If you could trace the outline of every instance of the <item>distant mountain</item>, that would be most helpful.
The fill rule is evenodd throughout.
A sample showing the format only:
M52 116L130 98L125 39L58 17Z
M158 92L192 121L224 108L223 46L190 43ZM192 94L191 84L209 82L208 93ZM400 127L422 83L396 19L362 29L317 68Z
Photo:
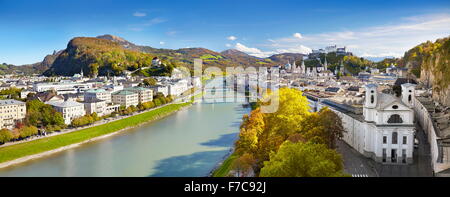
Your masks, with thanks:
M16 66L18 65L13 65L4 63L0 65L0 74L15 74L24 75L41 74L50 68L56 58L61 52L61 51L56 52L56 51L52 54L50 54L44 57L43 61L32 64L22 65Z
M240 51L236 49L230 49L223 51L220 53L226 56L238 56L249 57L251 56L246 53Z
M385 56L377 57L373 57L363 56L363 58L364 58L371 61L375 62L379 62L385 59L392 59L396 57L391 56Z
M107 34L95 37L78 37L71 40L68 44L66 49L54 53L45 57L43 61L32 65L28 65L29 69L37 73L43 73L48 76L53 75L57 75L70 76L83 70L84 73L90 75L120 75L125 70L134 70L140 67L151 65L151 58L157 57L167 64L175 66L184 66L189 68L193 67L194 58L199 58L203 60L203 68L215 66L220 68L242 66L242 67L255 66L267 66L282 65L295 60L301 60L304 55L302 54L291 53L277 54L267 58L261 58L255 57L234 49L227 50L219 53L208 49L200 48L163 49L146 46L137 45L117 36Z
M97 36L96 38L108 40L112 41L116 43L117 43L122 46L126 49L132 49L139 50L140 48L140 47L120 37L108 34L104 34L106 35Z

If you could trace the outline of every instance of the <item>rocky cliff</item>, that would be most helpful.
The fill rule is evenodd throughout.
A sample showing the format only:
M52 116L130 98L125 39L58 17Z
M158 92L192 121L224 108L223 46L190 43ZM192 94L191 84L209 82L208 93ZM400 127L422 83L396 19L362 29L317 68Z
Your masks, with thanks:
M447 106L450 106L450 36L445 38L439 39L434 42L429 41L421 44L406 52L402 60L405 67L409 68L410 72L414 74L422 82L428 87L432 88L433 92L433 99Z

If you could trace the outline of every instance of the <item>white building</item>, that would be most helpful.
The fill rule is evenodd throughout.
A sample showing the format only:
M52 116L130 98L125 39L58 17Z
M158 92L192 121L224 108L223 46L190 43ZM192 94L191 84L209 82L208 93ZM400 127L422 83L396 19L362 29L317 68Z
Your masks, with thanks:
M107 91L103 89L91 89L93 90L89 90L85 92L84 93L84 101L89 101L98 99L101 100L105 101L106 103L110 103L112 102L111 97L111 92Z
M155 57L154 57L152 61L152 66L156 67L160 67L162 63L162 62L159 58Z
M334 111L342 118L343 125L346 131L344 134L343 140L359 152L364 155L371 158L380 163L401 164L409 164L413 162L413 150L415 129L414 122L413 100L415 88L415 84L402 84L402 94L400 98L390 94L378 93L376 84L370 84L365 87L366 91L365 100L362 116L357 112L350 110L351 106L339 105L335 105L324 102L324 104L329 106Z
M72 93L76 93L81 92L87 90L91 88L91 84L85 83L75 83L61 82L57 82L55 83L37 83L33 84L33 90L37 92L43 92L47 91L52 90L56 91L59 94Z
M95 112L99 116L109 115L110 114L115 111L119 111L119 109L120 105L108 104L107 105L106 101L98 99L92 99L88 101L86 101L85 100L84 105L86 113L87 114L91 114Z
M68 100L63 102L57 101L52 101L45 103L51 105L55 110L61 113L64 119L65 124L70 125L73 119L74 119L85 115L86 113L84 108L84 104L72 100Z
M154 95L155 94L159 92L163 94L165 96L169 95L169 86L167 85L156 85L154 86L150 86L150 89L152 89Z
M185 79L181 79L172 82L168 84L169 90L169 95L174 96L178 96L182 94L184 92L188 90L188 81Z
M133 92L138 94L138 102L141 103L145 103L153 100L153 91L151 89L140 87L134 87L130 88L125 88L124 90Z
M191 80L191 85L194 87L200 87L202 86L202 82L200 77L192 77Z
M139 102L139 97L138 93L133 92L124 90L122 90L118 92L112 94L112 101L114 104L118 104L124 106L128 108L130 106L137 106Z
M337 50L337 45L331 45L333 46L329 46L325 47L325 49L326 53L330 53L338 51Z
M16 122L21 121L25 118L26 114L26 104L23 102L11 99L6 99L8 100L0 100L0 129L1 129L5 128L10 129L14 128Z

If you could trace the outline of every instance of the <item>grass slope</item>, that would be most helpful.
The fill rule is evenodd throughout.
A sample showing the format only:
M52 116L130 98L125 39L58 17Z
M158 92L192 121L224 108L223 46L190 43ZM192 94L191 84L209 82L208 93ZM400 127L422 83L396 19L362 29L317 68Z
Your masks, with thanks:
M169 114L181 108L189 105L191 103L183 103L181 104L172 104L147 112L134 116L126 118L109 123L76 131L69 133L50 137L0 148L0 163L43 152L48 151L87 140L96 137L111 133L152 120L154 120L158 118Z
M214 177L227 177L232 167L232 165L235 159L239 156L234 153L228 157L228 158L224 160L220 167L215 170L212 175Z

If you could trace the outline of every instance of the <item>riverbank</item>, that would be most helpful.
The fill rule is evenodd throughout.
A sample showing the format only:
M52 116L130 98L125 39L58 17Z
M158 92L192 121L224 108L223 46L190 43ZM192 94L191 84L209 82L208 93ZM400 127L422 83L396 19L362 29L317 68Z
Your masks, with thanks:
M172 104L147 112L119 120L109 123L59 135L18 144L0 148L0 168L2 168L41 157L65 150L72 148L84 143L90 142L111 136L121 132L122 131L130 128L139 126L142 124L162 118L191 105L191 103L183 103L179 104Z
M233 164L237 156L234 152L234 149L230 149L230 153L225 156L222 162L218 163L218 166L215 167L210 174L211 177L227 177L229 174L231 170Z

